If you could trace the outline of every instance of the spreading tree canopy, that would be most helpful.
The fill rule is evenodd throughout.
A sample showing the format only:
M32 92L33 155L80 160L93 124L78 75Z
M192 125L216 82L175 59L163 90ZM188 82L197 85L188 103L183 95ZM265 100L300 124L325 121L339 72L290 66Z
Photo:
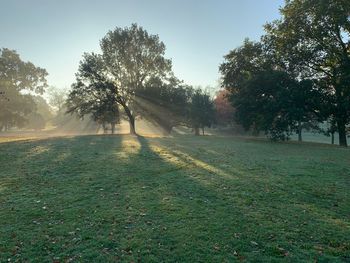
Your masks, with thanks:
M235 109L235 114L237 122L243 125L244 129L252 129L256 133L262 130L273 139L286 139L292 131L297 131L301 141L301 134L302 124L311 122L320 118L319 108L322 100L318 89L315 80L303 79L298 79L290 72L275 64L274 61L275 57L271 55L264 42L252 42L246 39L244 44L240 47L231 51L225 58L225 60L220 69L223 75L223 84L230 93L229 97Z
M23 91L30 91L38 94L42 94L47 86L46 78L47 74L46 70L39 67L37 67L30 62L23 62L16 51L4 48L0 50L0 95L1 93L0 102L0 131L14 126L19 127L24 126L27 120L27 115L34 111L35 111L35 102L30 94L24 94Z
M69 97L70 105L74 105L70 111L74 109L82 112L86 111L87 102L92 100L97 96L105 96L109 97L110 101L114 101L120 105L124 110L130 125L130 133L135 135L135 118L140 109L140 101L136 102L137 92L141 93L146 85L151 86L152 80L157 79L163 80L171 75L171 61L164 57L165 51L165 47L164 43L160 41L158 35L150 35L147 31L133 23L130 27L122 28L117 27L113 30L108 32L104 38L100 41L101 54L85 54L77 75L77 79L76 83L72 85L72 91ZM84 94L83 98L78 98L78 94ZM75 103L72 103L75 96Z
M346 0L287 0L285 5L281 10L282 18L272 23L266 25L266 29L267 33L266 38L277 60L283 64L287 70L291 71L300 78L312 78L318 80L326 99L328 115L333 116L337 124L339 135L339 144L343 146L347 146L346 133L346 126L350 121L350 1Z
M162 78L166 76L171 70L171 61L164 57L165 51L165 47L164 43L160 41L158 35L150 35L147 31L133 23L130 27L124 28L115 28L115 30L108 32L101 42L102 57L102 61L104 65L105 75L111 83L115 86L118 93L117 99L119 104L123 107L126 114L129 120L131 134L135 134L135 91L143 86L151 78L157 77Z

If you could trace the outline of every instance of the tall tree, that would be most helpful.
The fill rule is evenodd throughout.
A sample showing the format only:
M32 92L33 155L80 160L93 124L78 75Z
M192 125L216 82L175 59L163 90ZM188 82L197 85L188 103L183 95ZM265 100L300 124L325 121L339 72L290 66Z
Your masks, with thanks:
M350 121L350 12L350 1L346 0L287 0L285 5L281 10L282 18L272 23L266 25L267 37L279 61L282 61L288 70L293 71L297 74L299 78L311 78L322 80L323 93L327 99L327 103L330 109L329 115L334 116L339 134L339 144L343 146L347 146L346 132L346 126Z
M225 62L221 65L220 70L223 75L223 85L231 92L229 97L235 109L235 114L237 122L243 125L244 129L252 129L255 134L262 130L273 139L286 139L292 131L297 131L301 141L301 135L302 125L318 118L319 106L319 93L314 81L310 80L298 80L293 74L282 67L274 63L274 58L266 47L264 42L260 42L256 43L246 40L242 46L230 52L225 58Z
M160 41L158 35L150 35L147 31L133 23L130 27L122 28L116 28L112 31L109 31L105 37L101 41L102 59L104 74L105 78L116 87L118 103L122 106L129 120L131 134L135 134L135 110L134 106L135 98L135 90L143 86L150 78L155 77L164 78L171 70L171 61L164 57L165 51L165 47L164 43Z

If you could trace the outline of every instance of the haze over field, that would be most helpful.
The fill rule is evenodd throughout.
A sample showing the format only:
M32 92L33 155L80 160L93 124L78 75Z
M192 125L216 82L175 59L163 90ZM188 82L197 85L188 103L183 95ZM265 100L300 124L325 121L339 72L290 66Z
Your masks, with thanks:
M350 0L211 1L158 0L140 1L88 1L0 0L0 100L0 262L317 262L350 262L350 152L348 145L350 134Z

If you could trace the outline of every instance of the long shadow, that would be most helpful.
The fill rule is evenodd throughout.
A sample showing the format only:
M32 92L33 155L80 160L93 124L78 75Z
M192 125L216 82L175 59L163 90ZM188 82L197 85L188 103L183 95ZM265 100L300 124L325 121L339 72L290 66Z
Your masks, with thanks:
M246 183L240 185L247 188L246 190L232 187L232 179L222 178L213 184L206 184L205 188L216 196L216 201L225 198L225 192L238 190L236 196L227 194L236 205L233 209L240 209L245 215L237 216L248 225L260 225L260 231L266 233L267 243L268 241L267 234L271 232L275 234L271 227L273 226L275 230L279 229L284 232L288 229L287 235L304 240L306 244L311 236L317 237L310 243L316 244L332 238L324 229L332 229L333 233L341 233L344 228L349 228L349 222L346 218L344 212L337 211L319 201L308 199L308 193L297 192L301 190L297 187L293 187L295 178L284 178L283 181L288 182L288 186L283 186L278 180L279 175L274 175L269 178L262 175L261 171L255 171L252 176L246 176L251 183L247 185L247 179L241 177L240 179ZM338 250L344 252L347 250L340 244L349 244L350 240L344 236L335 244L326 246L331 254ZM191 161L194 159L199 159L198 156L188 158L188 155L168 148L165 150L185 162ZM237 169L232 170L231 168L219 166L218 171L223 169L225 174L238 173ZM191 146L185 145L181 145L182 150L187 148L187 152L191 152ZM310 227L310 224L318 225L320 230ZM256 185L263 184L262 189L257 191ZM291 213L295 214L296 220L289 221L292 217ZM228 186L218 192L220 185ZM188 181L191 186L199 181ZM268 223L261 224L261 221L271 221L272 225ZM199 161L199 164L205 164L205 159ZM231 217L230 213L226 213L226 216ZM346 204L343 204L343 209L346 209ZM206 195L200 192L201 197ZM197 161L194 166L199 166ZM242 171L238 176L242 176ZM276 183L271 181L276 179ZM246 193L245 197L242 193ZM308 222L306 224L301 222ZM344 216L339 215L344 214Z
M266 196L252 192L254 188L247 185L247 181L241 183L232 176L218 176L215 172L220 171L228 175L232 174L232 168L214 164L200 165L215 157L201 158L193 153L191 146L177 140L178 147L169 139L151 139L140 136L83 136L64 140L48 140L38 145L34 152L32 144L20 146L21 154L11 153L16 157L16 161L7 176L15 172L15 167L21 166L28 175L19 174L16 182L19 187L12 186L0 194L3 206L0 218L0 223L3 227L0 231L0 244L7 242L0 252L4 257L16 259L12 252L15 246L22 258L40 261L54 261L57 256L62 260L93 261L169 261L176 262L201 261L212 262L233 261L238 259L256 261L273 257L280 258L286 253L277 247L281 246L301 255L319 255L315 249L305 250L289 240L309 240L310 235L318 234L317 230L296 226L294 222L284 222L286 214L268 206ZM307 244L325 244L320 238ZM303 229L305 233L296 232L296 227ZM265 205L267 209L260 209L259 204ZM301 209L291 211L302 213ZM274 198L281 197L279 192Z

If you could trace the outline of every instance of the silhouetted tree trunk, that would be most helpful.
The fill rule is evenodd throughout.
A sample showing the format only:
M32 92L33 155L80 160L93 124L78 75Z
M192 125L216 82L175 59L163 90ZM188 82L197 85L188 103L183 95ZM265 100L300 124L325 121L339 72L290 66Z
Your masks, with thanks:
M115 123L111 123L111 130L112 134L115 134L115 128L116 124Z
M130 133L132 135L136 135L135 123L135 119L132 115L130 116L129 117Z
M302 125L300 121L298 121L298 141L301 142L302 140Z
M339 137L339 145L342 146L347 147L346 129L345 122L341 121L343 120L338 120L337 122Z
M334 132L332 132L331 135L331 144L334 145Z
M107 129L106 124L105 122L102 122L103 133L106 134L107 133Z
M195 127L194 130L196 136L199 136L200 135L199 128L200 127Z
M204 127L202 127L202 134L204 137Z
M132 135L136 135L135 122L135 118L132 114L128 106L123 99L119 99L119 102L122 106L123 107L126 114L129 120L130 130L130 134Z

